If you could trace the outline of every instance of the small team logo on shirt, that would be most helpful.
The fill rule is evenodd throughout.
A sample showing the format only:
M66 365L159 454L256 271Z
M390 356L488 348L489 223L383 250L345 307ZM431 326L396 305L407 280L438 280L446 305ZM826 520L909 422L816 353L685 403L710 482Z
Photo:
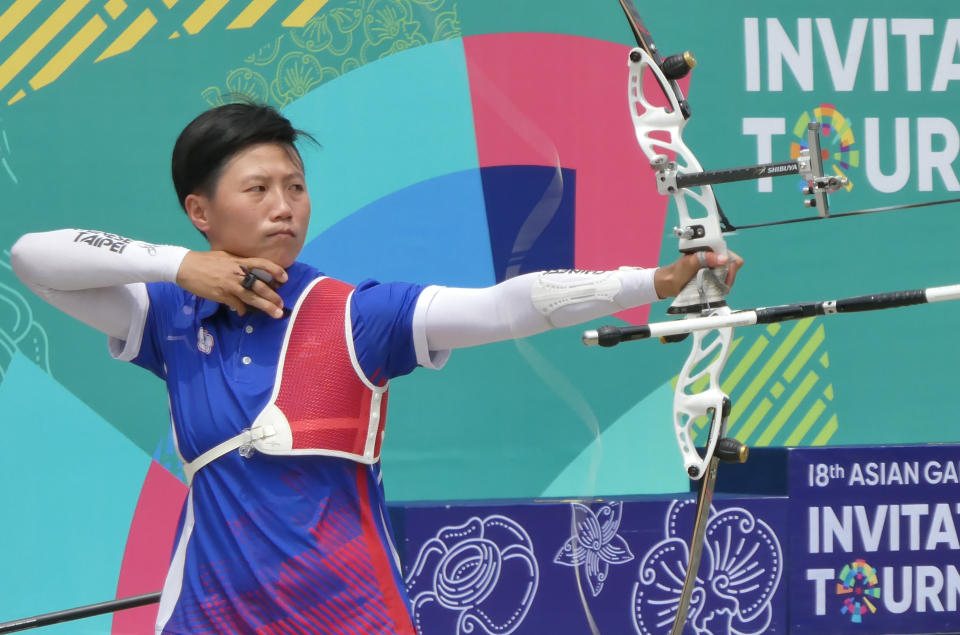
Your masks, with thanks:
M201 327L197 334L197 346L199 350L205 354L210 354L214 345L214 338L205 328Z

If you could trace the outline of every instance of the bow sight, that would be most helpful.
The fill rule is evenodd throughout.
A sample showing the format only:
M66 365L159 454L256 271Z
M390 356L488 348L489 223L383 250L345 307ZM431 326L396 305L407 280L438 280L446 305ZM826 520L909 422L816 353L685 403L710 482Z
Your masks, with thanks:
M665 155L660 155L651 160L651 167L657 172L657 187L660 194L669 195L683 188L793 175L798 175L807 182L802 191L804 195L814 196L805 200L806 207L815 207L822 219L830 215L827 194L833 193L849 184L846 176L824 175L819 122L810 122L807 128L807 147L801 150L797 159L788 161L678 174L677 162L668 160ZM690 238L702 236L703 228L698 226L674 228L675 235L679 238ZM723 216L724 232L736 230Z

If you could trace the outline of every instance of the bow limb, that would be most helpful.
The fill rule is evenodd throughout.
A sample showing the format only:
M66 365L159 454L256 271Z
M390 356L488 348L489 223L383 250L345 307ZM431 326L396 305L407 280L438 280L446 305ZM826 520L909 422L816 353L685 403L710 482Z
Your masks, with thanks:
M671 86L677 82L667 78L661 68L645 50L639 47L631 50L629 59L628 96L631 115L638 144L658 173L658 190L670 194L677 206L679 225L674 231L680 240L679 250L686 253L707 249L722 253L726 252L720 221L721 217L711 185L706 185L695 188L681 188L669 185L665 180L684 174L702 173L703 169L696 157L683 140L682 134L688 119L684 117L679 97ZM668 103L662 106L655 105L647 96L643 79L648 73L652 75ZM703 212L698 215L692 215L688 201Z

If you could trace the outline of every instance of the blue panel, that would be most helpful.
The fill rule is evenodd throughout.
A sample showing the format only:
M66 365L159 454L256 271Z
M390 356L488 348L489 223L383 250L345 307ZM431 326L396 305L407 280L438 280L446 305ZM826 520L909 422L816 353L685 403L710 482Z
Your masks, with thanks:
M353 283L368 278L473 287L486 286L494 283L480 175L477 170L468 170L432 179L401 190L374 202L345 218L306 245L299 258L334 277Z
M8 441L0 445L0 480L9 485L4 491L2 571L17 574L0 576L0 621L106 600L115 596L124 548L133 514L151 458L41 369L16 353L0 386L0 405ZM52 632L75 633L109 633L110 615L78 623L53 628Z
M323 147L318 148L308 143L301 146L314 207L309 240L358 209L393 192L442 174L478 167L472 108L462 40L455 39L418 47L363 66L317 88L283 110L295 126L312 133Z
M480 624L475 633L511 633L515 635L578 634L584 633L662 635L668 633L680 593L694 516L692 496L677 500L649 497L605 500L539 501L521 500L471 504L410 505L394 513L401 535L399 543L414 620L421 635L446 635L470 631L457 625ZM788 537L786 499L750 497L715 500L705 526L710 545L704 551L684 634L786 634L789 594L786 583L784 553Z
M560 268L572 268L574 264L575 196L575 174L574 170L545 166L498 166L482 168L483 189L486 205L495 273L498 282L523 273Z

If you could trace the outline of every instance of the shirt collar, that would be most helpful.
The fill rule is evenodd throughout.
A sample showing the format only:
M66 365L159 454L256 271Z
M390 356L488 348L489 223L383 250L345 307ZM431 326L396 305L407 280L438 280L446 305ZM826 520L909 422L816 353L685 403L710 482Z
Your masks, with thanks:
M285 309L292 310L306 284L318 276L324 275L308 265L299 262L295 262L287 269L288 281L275 290L283 301ZM205 298L197 297L196 315L201 319L209 318L222 307L227 310L227 306Z
M293 309L305 286L312 280L322 274L312 267L299 262L295 262L287 269L288 281L276 289L276 291L283 301L285 309Z

